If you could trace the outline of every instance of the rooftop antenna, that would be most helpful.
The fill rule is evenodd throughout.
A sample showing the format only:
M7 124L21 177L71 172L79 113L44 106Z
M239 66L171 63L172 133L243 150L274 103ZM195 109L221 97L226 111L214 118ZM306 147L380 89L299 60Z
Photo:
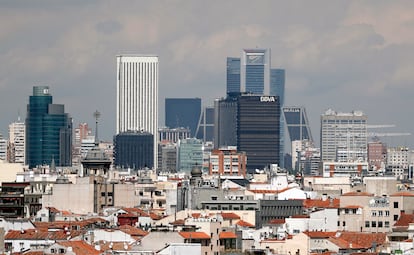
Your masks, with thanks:
M97 109L93 114L94 117L96 122L95 133L95 144L97 145L99 144L98 135L98 119L100 118L101 114Z

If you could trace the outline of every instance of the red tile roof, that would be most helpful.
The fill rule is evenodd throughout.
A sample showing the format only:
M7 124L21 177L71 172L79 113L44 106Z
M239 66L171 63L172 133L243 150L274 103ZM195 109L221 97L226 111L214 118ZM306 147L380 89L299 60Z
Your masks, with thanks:
M252 224L243 220L240 220L235 224L242 227L246 227L253 228L256 226Z
M185 225L185 220L183 219L179 219L175 220L176 221L170 223L171 225L176 226L180 226Z
M344 207L340 207L342 208L347 209L355 209L364 208L362 206L356 205L348 205Z
M401 191L403 192L399 192L389 195L395 197L397 196L412 197L414 196L414 193L406 191Z
M237 235L235 233L231 232L221 232L219 235L219 239L236 239L237 237Z
M366 192L350 192L342 194L342 196L374 196L374 194Z
M6 239L4 240L47 240L45 239L54 240L67 240L68 237L72 237L77 236L81 234L81 232L77 231L70 231L69 235L68 232L64 231L52 231L50 232L37 229L28 229L22 231L12 230L8 231L4 238Z
M268 222L270 224L284 224L285 223L285 219L273 219Z
M144 211L144 210L137 208L122 208L122 210L126 211L128 215L134 215L135 217L140 216L145 217L149 217L149 214ZM118 217L122 216L122 214L118 216Z
M334 199L328 199L324 200L320 199L305 199L303 203L304 207L307 208L339 208L340 203L340 199L336 198Z
M221 215L225 221L226 220L239 219L240 219L240 216L232 212L228 213L226 213L222 212Z
M253 193L264 194L272 193L275 194L279 192L275 190L247 190Z
M97 250L93 247L84 241L59 241L58 244L67 247L71 247L74 253L74 254L81 255L99 255L101 252Z
M334 236L329 238L330 241L335 244L341 248L345 249L349 248L356 249L367 249L372 247L373 243L375 243L380 246L386 242L386 233L377 233L355 232L339 232Z
M336 232L332 232L316 231L304 231L303 233L310 237L311 238L328 238L330 237L335 236Z
M132 236L133 237L139 237L139 240L142 237L147 235L149 233L139 228L128 225L124 225L119 227L120 231L121 231Z
M401 227L408 228L408 227L410 223L414 223L414 214L408 214L402 211L399 218L394 225L394 227Z
M211 237L204 232L179 232L180 235L185 239L211 239Z

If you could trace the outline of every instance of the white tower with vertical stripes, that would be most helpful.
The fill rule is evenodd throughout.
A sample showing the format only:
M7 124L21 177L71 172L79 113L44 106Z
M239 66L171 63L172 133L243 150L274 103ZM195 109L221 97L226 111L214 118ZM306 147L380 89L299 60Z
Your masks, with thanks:
M158 56L150 55L131 55L121 55L117 56L117 103L116 134L127 131L144 131L153 134L154 138L154 167L156 170L157 164L157 155L158 147L157 143L158 117Z

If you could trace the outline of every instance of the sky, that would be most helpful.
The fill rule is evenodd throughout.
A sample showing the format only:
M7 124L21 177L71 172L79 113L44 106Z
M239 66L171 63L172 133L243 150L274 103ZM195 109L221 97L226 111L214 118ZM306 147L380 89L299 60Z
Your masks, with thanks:
M385 137L385 141L391 144L414 147L414 113L412 104L414 96L414 1L388 0L345 1L329 0L252 1L248 0L155 0L149 1L85 0L1 0L0 5L0 133L7 137L8 125L20 116L23 120L26 115L26 107L33 86L45 85L50 87L54 103L64 104L66 112L70 113L76 126L83 121L94 127L93 111L100 111L99 137L104 140L111 140L115 132L116 103L116 55L129 53L144 54L154 54L159 56L159 94L160 124L164 124L164 98L169 97L201 97L204 106L213 105L213 99L225 96L226 57L240 57L243 48L271 48L272 68L286 69L285 105L306 107L314 138L319 139L320 115L330 108L339 112L363 111L368 117L369 124L392 124L396 127L372 131L379 132L410 132L411 136Z

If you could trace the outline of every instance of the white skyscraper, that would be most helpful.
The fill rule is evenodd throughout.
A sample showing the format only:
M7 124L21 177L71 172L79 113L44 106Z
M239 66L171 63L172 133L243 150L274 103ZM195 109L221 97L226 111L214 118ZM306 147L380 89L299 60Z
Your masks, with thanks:
M25 164L25 123L20 121L20 117L17 122L11 123L9 126L9 137L10 151L11 155L9 155L10 161L12 163L18 163Z
M117 113L116 134L128 131L144 131L153 134L154 138L154 167L156 170L157 164L157 154L158 148L157 144L158 118L158 57L153 55L119 55L117 58Z

